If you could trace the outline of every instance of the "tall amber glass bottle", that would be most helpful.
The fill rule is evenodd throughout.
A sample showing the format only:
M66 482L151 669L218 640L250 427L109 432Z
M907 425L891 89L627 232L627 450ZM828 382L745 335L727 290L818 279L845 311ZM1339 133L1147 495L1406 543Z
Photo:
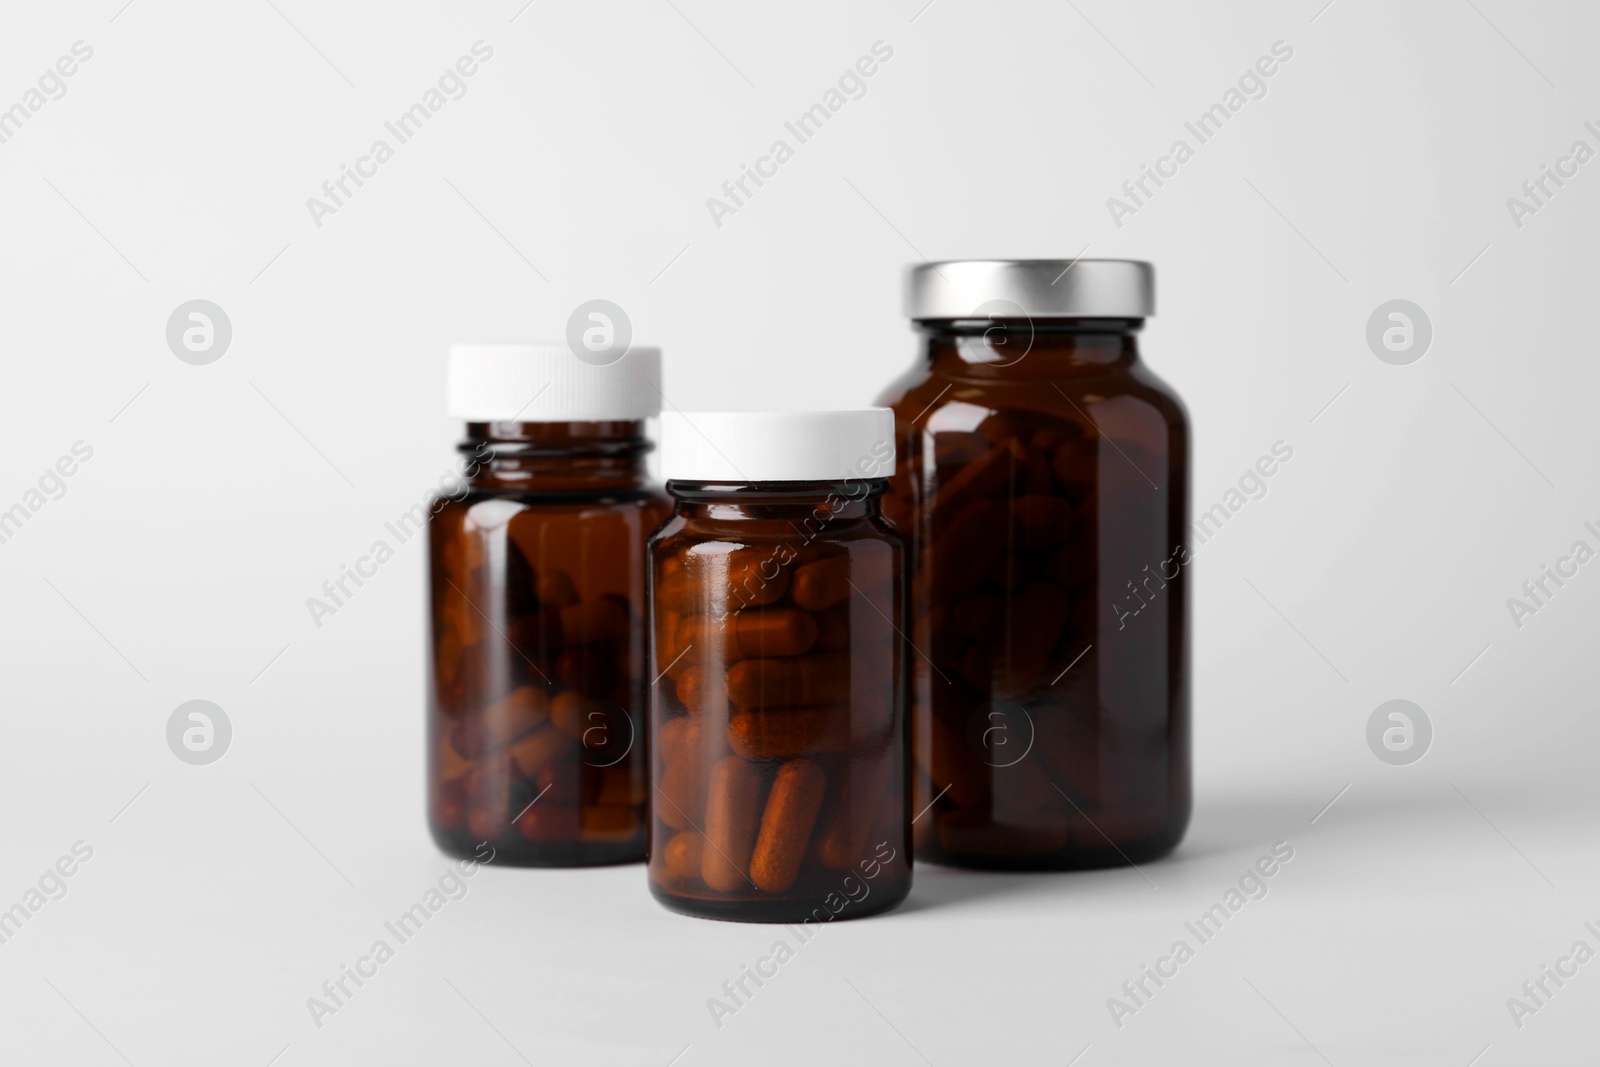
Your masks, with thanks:
M450 411L468 422L462 445L464 490L440 500L430 518L431 666L427 709L429 824L437 844L450 854L470 856L481 841L493 844L497 863L567 867L644 859L648 751L646 721L645 541L671 510L665 494L648 480L646 421L659 411L660 356L654 349L635 349L604 367L583 362L561 345L457 345L450 353Z
M1136 333L1153 310L1153 271L1146 262L1080 261L951 261L912 268L907 308L920 334L921 357L880 399L895 411L899 460L883 511L910 539L912 714L916 855L937 863L996 869L1061 869L1137 863L1170 852L1185 831L1191 808L1187 518L1189 423L1180 398L1140 362Z

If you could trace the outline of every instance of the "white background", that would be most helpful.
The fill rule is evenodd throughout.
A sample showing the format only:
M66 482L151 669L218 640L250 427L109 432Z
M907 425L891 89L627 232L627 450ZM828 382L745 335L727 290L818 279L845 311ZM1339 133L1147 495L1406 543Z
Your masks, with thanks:
M95 854L0 952L0 1058L9 1063L255 1064L1069 1063L1234 1062L1505 1064L1593 1062L1600 963L1589 963L1518 1029L1505 1002L1600 920L1594 769L1598 562L1517 628L1505 600L1599 521L1593 312L1600 162L1591 162L1519 229L1505 202L1600 120L1593 6L1487 0L1186 3L729 3L719 0L340 4L102 0L6 7L0 29L0 107L12 105L79 39L95 54L1 149L0 508L12 505L79 439L95 454L0 552L6 707L0 759L0 908L16 901L79 839ZM637 340L665 347L668 398L682 409L867 403L914 355L898 303L902 265L920 258L1079 255L1153 259L1161 309L1145 333L1146 360L1186 397L1195 427L1195 505L1206 508L1279 439L1295 456L1199 555L1195 576L1197 817L1176 857L1141 869L1054 876L977 875L920 866L911 901L893 915L824 929L719 1030L705 1002L787 931L678 918L647 897L643 869L484 872L320 1029L305 1004L444 872L422 815L423 553L414 541L318 629L304 603L450 467L458 428L442 416L442 358L451 340L559 336L577 303L601 296L627 308ZM1106 1003L1279 839L1295 858L1134 1016L1115 1027ZM1119 229L1105 204L1280 39L1295 50L1267 87ZM306 202L481 38L494 58L336 214L314 225ZM705 204L880 39L894 56L737 214L715 225ZM233 720L233 748L213 766L185 766L165 746L167 716L194 697L216 701ZM1436 733L1422 762L1392 768L1367 750L1366 718L1393 697L1422 705ZM221 304L233 323L232 347L209 367L180 363L163 335L172 309L195 297ZM1425 308L1435 339L1419 363L1387 366L1365 344L1368 314L1394 297Z

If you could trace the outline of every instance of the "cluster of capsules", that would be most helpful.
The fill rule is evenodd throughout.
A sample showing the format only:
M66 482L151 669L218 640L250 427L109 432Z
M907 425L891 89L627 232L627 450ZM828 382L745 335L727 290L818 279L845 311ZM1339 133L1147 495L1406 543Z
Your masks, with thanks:
M643 851L646 795L643 726L627 709L643 707L642 623L627 597L613 592L585 597L569 571L586 578L579 563L543 560L536 570L518 543L532 539L530 512L511 519L509 534L476 535L469 525L437 552L435 600L436 658L432 816L436 829L462 842L502 842L510 862L575 862L579 858L634 859Z
M899 666L892 626L893 550L880 542L800 548L748 543L752 530L741 529L742 544L697 539L693 526L656 547L655 620L656 661L665 671L654 698L657 790L652 802L656 828L650 863L652 886L669 896L750 901L821 896L881 840L903 848L902 760L896 694Z
M1098 468L1100 440L1093 428L1055 417L1007 412L990 415L972 431L928 433L933 472L920 498L911 491L904 465L921 459L907 455L884 503L885 516L920 539L923 546L913 584L913 641L928 654L913 694L913 749L919 769L913 801L915 811L933 803L935 815L915 826L918 852L934 859L1043 856L1069 847L1105 848L1112 835L1132 829L1116 810L1128 789L1108 793L1099 748L1101 723L1094 656L1073 665L1097 639L1096 569L1103 476Z

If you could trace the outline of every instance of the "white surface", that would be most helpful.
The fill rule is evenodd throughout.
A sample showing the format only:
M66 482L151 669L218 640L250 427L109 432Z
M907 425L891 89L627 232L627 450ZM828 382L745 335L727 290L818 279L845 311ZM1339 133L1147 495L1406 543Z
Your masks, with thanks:
M94 453L0 550L7 702L0 760L0 901L14 901L78 839L95 855L0 953L0 1061L131 1064L522 1063L586 1063L677 1064L883 1062L963 1062L1098 1063L1270 1062L1365 1063L1580 1063L1593 1061L1600 964L1590 963L1519 1031L1504 1003L1600 914L1594 778L1598 574L1589 563L1517 629L1505 601L1597 522L1593 302L1600 177L1591 161L1517 228L1505 201L1600 123L1599 14L1578 2L1010 3L739 5L717 1L456 4L110 2L6 8L0 31L0 104L16 100L80 39L94 54L0 151L5 388L0 393L0 507L16 502L80 439ZM422 547L412 538L319 629L305 604L451 471L458 425L443 414L443 354L461 338L560 337L574 308L598 296L626 307L638 341L666 348L666 397L680 409L861 406L910 363L913 343L898 310L902 264L920 257L1089 255L1154 260L1162 309L1143 337L1149 364L1184 395L1195 421L1195 507L1209 508L1279 439L1295 454L1200 552L1195 567L1197 822L1175 860L1136 871L1023 879L923 869L901 913L824 931L719 1032L704 1002L779 934L673 917L647 898L642 870L484 873L319 1031L304 1004L444 871L421 825ZM1135 1017L1114 1028L1105 1000L1281 837L1296 858ZM1105 204L1280 39L1294 58L1119 229ZM481 39L493 57L319 229L305 205ZM893 54L720 228L705 205L881 40ZM1363 731L1375 706L1402 696L1427 709L1436 738L1420 764L1390 768L1368 752ZM1369 314L1394 297L1423 305L1436 334L1425 359L1403 368L1379 362L1363 339ZM180 764L163 738L173 708L200 697L227 709L233 748L210 767ZM233 347L209 367L178 362L163 335L173 308L200 297L227 309Z

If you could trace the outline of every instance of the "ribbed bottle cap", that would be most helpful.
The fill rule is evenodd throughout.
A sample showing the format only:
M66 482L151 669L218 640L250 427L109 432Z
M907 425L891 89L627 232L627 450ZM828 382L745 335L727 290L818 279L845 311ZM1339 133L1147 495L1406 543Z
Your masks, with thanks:
M1081 259L1077 260L967 260L918 264L908 270L905 307L907 316L914 320L988 319L1021 316L1043 318L1145 318L1154 314L1154 270L1149 262L1129 260Z
M451 346L447 361L447 406L449 415L470 422L520 421L533 422L642 420L658 415L661 407L661 358L659 348L633 346L617 361L599 366L576 357L565 343L464 343Z
M851 410L796 412L664 412L662 416L662 469L666 479L707 482L819 482L888 477L893 471L895 454L893 414L887 407Z

